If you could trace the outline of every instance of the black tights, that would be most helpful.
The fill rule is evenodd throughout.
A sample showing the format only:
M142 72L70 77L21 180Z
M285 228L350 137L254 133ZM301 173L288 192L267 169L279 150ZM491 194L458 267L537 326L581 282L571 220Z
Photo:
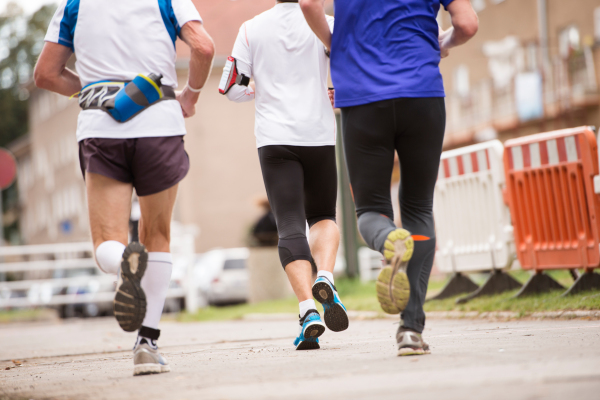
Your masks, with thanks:
M400 163L401 177L399 195L402 226L412 234L415 241L415 249L407 270L411 288L410 300L402 317L406 327L422 332L425 322L423 306L435 252L435 230L433 216L433 195L438 172L445 127L445 107L443 98L401 98L342 109L342 123L345 154L358 217L359 231L370 248L382 252L387 235L395 229L390 187L394 160L394 152L398 153Z
M271 145L258 148L260 163L268 198L276 220L279 237L279 254L283 268L291 262L298 260L313 262L306 234L306 222L311 227L316 223L322 220L335 220L336 214L337 182L337 173L335 151L335 146L307 146Z

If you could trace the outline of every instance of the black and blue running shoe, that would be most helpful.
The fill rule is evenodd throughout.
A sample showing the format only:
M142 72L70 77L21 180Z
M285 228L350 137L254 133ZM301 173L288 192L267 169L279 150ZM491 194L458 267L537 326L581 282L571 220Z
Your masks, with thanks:
M345 306L342 303L338 295L337 290L333 284L325 277L322 276L317 278L312 288L312 292L315 299L321 303L324 309L324 318L326 326L331 330L335 332L339 332L347 329L349 325L349 320Z
M300 319L300 332L294 343L296 350L305 350L320 349L318 337L324 333L325 327L317 310L312 309L306 312L305 316Z

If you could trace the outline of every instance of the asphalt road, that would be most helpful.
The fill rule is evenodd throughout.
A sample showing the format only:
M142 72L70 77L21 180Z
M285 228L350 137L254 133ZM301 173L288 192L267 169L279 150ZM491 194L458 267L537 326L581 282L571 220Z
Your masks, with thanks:
M395 355L394 333L397 326L392 320L353 320L348 331L341 333L326 332L322 338L322 350L300 352L293 350L292 342L297 330L297 322L291 319L196 323L164 322L159 343L172 368L171 373L133 378L131 352L135 335L122 332L113 319L67 321L49 324L13 324L0 326L0 399L175 399L523 399L600 399L600 321L572 320L540 320L499 322L480 320L430 320L424 336L432 348L432 355L400 358ZM23 363L18 367L12 360Z

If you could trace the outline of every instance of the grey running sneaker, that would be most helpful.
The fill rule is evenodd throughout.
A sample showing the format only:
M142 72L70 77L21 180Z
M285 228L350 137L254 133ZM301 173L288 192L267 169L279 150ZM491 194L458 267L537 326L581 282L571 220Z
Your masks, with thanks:
M137 242L132 242L126 248L123 255L117 288L114 300L114 314L123 331L132 332L138 330L141 326L146 313L146 299L145 294L141 286L141 281L147 266L148 253L143 245Z
M134 349L134 376L140 375L155 374L170 372L170 368L165 358L159 353L157 349L154 349L142 340L142 343L138 344Z
M398 329L396 337L398 346L398 351L397 355L400 356L419 355L430 354L430 349L428 344L423 341L421 334L409 329L401 327Z
M414 248L414 242L410 234L407 230L399 228L389 233L384 245L384 256L388 264L379 273L376 284L377 297L381 307L386 313L393 314L398 314L405 309L409 299L410 291L410 286L406 272L406 268L412 256Z

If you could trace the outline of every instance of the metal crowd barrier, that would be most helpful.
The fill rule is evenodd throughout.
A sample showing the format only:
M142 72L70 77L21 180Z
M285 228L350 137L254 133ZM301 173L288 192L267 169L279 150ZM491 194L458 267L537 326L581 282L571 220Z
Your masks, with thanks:
M452 278L436 299L446 298L462 293L472 293L459 301L464 301L477 296L498 293L520 287L519 283L502 271L511 267L514 257L512 229L508 207L504 204L503 191L505 185L503 161L502 160L504 148L500 141L492 140L487 142L444 152L441 157L440 169L435 189L434 204L437 244L436 261L439 271L453 273ZM479 287L464 274L483 271L493 271L485 284Z
M26 307L80 305L106 303L113 301L116 284L116 276L102 273L97 269L95 261L92 256L93 248L92 244L88 242L39 245L9 246L0 247L0 276L9 277L13 279L0 281L0 309L20 308ZM169 289L167 298L185 298L187 294L183 287ZM56 275L69 275L69 271L74 272L76 276L66 277Z
M507 198L513 220L517 255L523 269L534 270L534 274L522 289L518 295L538 293L554 289L563 289L562 285L542 272L553 269L586 269L565 294L600 288L600 275L592 271L600 264L600 199L594 190L594 177L599 175L597 145L595 135L588 126L538 134L510 140L505 143L505 169L507 184Z

